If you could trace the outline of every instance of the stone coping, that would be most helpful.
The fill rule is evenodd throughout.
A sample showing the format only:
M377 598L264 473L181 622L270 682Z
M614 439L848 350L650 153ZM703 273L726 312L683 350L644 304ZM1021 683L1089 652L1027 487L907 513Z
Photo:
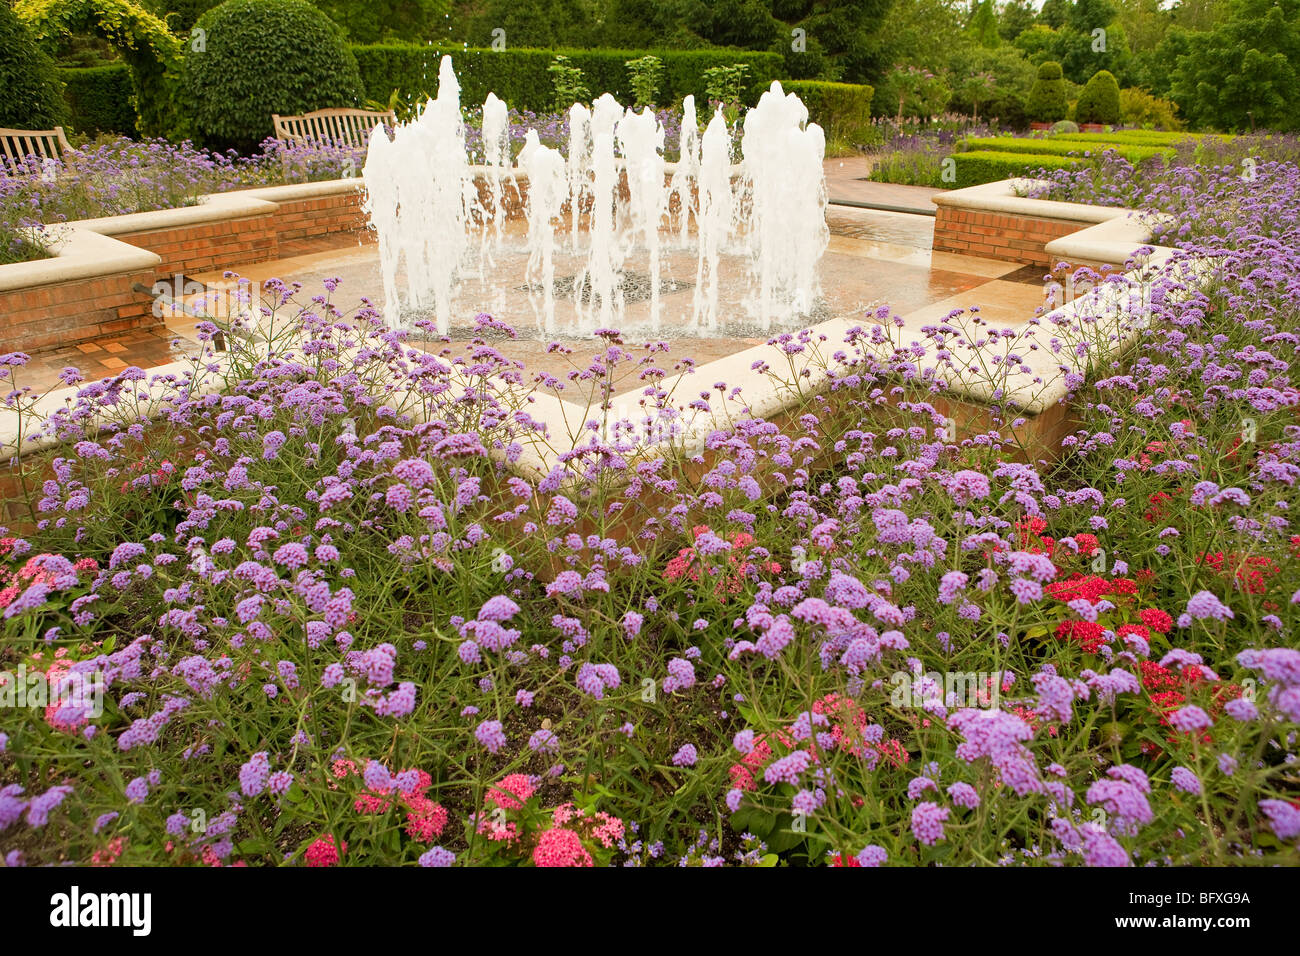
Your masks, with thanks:
M157 254L91 230L69 226L57 225L51 228L53 256L45 259L0 265L0 292L13 292L49 285L149 269L161 264L162 258Z
M228 193L208 194L200 197L200 201L194 205L118 216L68 222L68 226L77 231L87 231L109 236L188 226L217 221L244 218L274 212L277 207L275 202L252 196L246 190Z
M1048 185L1044 180L1010 179L936 194L931 200L938 206L1069 222L1090 224L1072 233L1046 243L1043 249L1053 258L1076 266L1085 265L1095 267L1127 264L1140 248L1150 249L1143 260L1146 265L1161 265L1173 255L1172 248L1151 245L1153 224L1173 222L1169 217L1118 207L1106 207L1077 203L1027 198L1018 194L1019 190Z
M1043 180L1009 179L935 194L931 201L941 207L946 206L985 212L993 212L1084 223L1100 223L1129 215L1132 211L1124 208L1096 206L1087 204L1027 198L1017 194L1018 189L1047 184Z

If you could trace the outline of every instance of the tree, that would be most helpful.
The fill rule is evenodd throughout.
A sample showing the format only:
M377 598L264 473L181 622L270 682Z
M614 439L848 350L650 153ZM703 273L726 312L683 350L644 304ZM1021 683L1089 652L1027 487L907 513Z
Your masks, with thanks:
M1162 0L1119 0L1116 21L1123 27L1131 51L1135 54L1151 52L1155 50L1168 32L1173 23L1173 18L1162 6Z
M1219 128L1238 131L1261 127L1282 131L1300 131L1300 4L1300 0L1230 0L1226 19L1212 31L1188 35L1186 53L1178 57L1171 84L1173 98L1193 126Z
M998 19L991 0L982 0L975 8L965 30L980 46L991 48L998 46L1001 40L998 30Z
M1005 44L995 49L988 49L971 44L955 47L946 69L954 92L949 108L961 113L998 119L999 124L1020 128L1027 124L1026 100L1036 78L1036 68L1015 48ZM988 76L993 78L991 93L985 90L983 82L974 78Z
M1009 0L998 10L998 27L1001 38L1005 41L1013 41L1035 22L1036 12L1029 0Z
M201 15L211 8L219 4L223 0L142 0L142 6L163 21L178 35L188 35L190 31Z
M1100 70L1091 77L1080 95L1075 108L1075 120L1079 123L1095 123L1111 125L1119 124L1120 118L1120 92L1118 83L1113 74L1105 70Z
M954 50L974 46L963 33L964 11L960 0L895 0L880 25L880 35L886 39L883 54L891 65L908 64L935 71L945 70ZM885 104L882 109L887 113L892 107ZM873 105L882 105L879 96Z
M587 47L591 41L595 27L590 8L581 0L486 0L474 15L467 19L462 38L472 46L487 47L494 41L494 30L504 30L506 43L509 48L569 49ZM353 0L336 0L343 6L365 6ZM624 47L628 44L624 41L612 44Z
M1038 22L1054 30L1063 26L1068 15L1070 6L1070 0L1044 0L1039 12Z
M341 27L350 41L365 44L389 40L398 40L408 42L429 40L442 29L444 18L450 9L450 0L350 0L314 0L315 4Z

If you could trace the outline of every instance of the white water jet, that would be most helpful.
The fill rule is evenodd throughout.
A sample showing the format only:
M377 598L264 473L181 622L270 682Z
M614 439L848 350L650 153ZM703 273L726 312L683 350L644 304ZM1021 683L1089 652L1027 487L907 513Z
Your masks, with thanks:
M594 132L593 137L592 160L592 201L589 234L589 248L587 265L577 287L589 289L589 304L598 298L600 303L598 327L611 327L621 301L619 294L619 272L622 261L621 246L616 231L616 212L618 183L613 132Z
M745 307L763 327L811 313L818 303L818 264L829 240L825 224L824 137L799 100L774 84L743 124L741 190L736 190L732 153L734 130L718 112L699 136L693 97L685 101L678 162L670 181L666 175L663 128L653 112L626 110L609 94L569 110L568 160L530 131L515 166L510 159L508 106L490 93L483 106L483 167L470 167L457 82L448 57L442 57L437 96L389 139L381 130L371 135L364 172L367 189L364 207L375 230L387 309L395 325L402 310L434 309L440 334L449 332L454 309L505 308L521 272L542 297L529 296L541 330L584 334L625 320L625 268L644 268L650 277L647 325L658 329L670 302L660 295L662 266L679 258L695 231L696 285L691 302L675 299L674 317L697 329L720 330L723 302ZM524 247L503 228L510 214L506 195L511 179L526 196L527 238ZM562 263L574 270L572 318L557 316L555 271ZM480 227L478 275L465 262L472 241L468 227ZM734 262L749 268L750 282L736 285ZM674 195L681 218L674 230L667 217ZM664 229L673 237L665 247Z
M667 194L665 190L664 131L655 114L647 107L638 114L629 108L616 127L618 145L625 165L630 223L628 238L634 243L639 236L644 240L649 267L651 328L657 332L660 325L660 239L661 221L667 205Z
M543 292L543 313L542 330L547 333L555 332L554 265L555 234L553 221L561 216L564 203L568 197L568 186L564 158L557 150L539 144L535 131L530 130L520 164L529 182L527 205L529 259L527 273L529 283L540 282Z
M718 325L720 251L731 235L735 203L733 195L730 170L731 136L722 109L717 109L703 135L697 180L698 208L696 212L698 256L694 297L694 319L696 326L714 330Z
M405 305L417 310L433 305L440 335L450 328L453 283L468 247L466 227L475 196L466 152L464 124L459 101L459 87L448 55L441 60L437 98L427 102L414 122L397 127L392 143L375 149L377 141L373 135L363 173L371 193L368 206L372 224L381 237L387 237L387 255L381 254L380 262L390 315L401 313L397 276L400 265L405 265ZM386 193L390 199L382 205L376 197ZM382 182L387 176L391 181L389 189Z
M683 103L683 112L679 138L678 161L671 181L669 201L676 196L679 213L679 242L687 244L689 233L689 224L696 201L692 194L694 188L698 186L701 160L700 152L701 148L694 94L685 96Z
M579 241L579 224L584 196L590 195L588 181L591 171L591 144L590 137L591 113L586 106L576 102L569 111L568 161L567 165L571 226L571 241L576 248Z
M825 146L824 133L817 124L808 123L808 110L795 94L785 95L779 82L775 82L745 118L741 143L742 173L751 203L749 228L752 253L752 273L758 285L758 312L762 322L784 313L810 314L819 294L816 267L829 242L829 230L825 223L826 192L822 164Z
M482 116L482 137L488 192L491 203L491 214L484 217L487 221L483 230L485 238L490 232L494 248L500 245L502 224L504 220L503 199L503 182L512 170L509 130L509 111L507 105L490 91L484 102Z
M397 160L395 140L391 140L381 124L370 133L366 158L362 172L365 190L361 208L376 235L385 299L389 309L396 309L400 300L397 280L397 266L404 254L404 238L398 216L401 205L399 180L393 173Z

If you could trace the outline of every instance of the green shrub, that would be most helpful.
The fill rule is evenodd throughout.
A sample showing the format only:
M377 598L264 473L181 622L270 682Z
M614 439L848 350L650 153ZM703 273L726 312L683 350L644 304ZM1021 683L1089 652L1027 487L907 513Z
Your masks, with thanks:
M80 133L117 133L132 136L136 131L136 114L132 102L132 84L130 70L123 63L98 67L61 69L59 73L65 85L65 95L70 113L70 125Z
M297 114L321 108L358 106L364 93L356 61L344 41L341 30L307 0L229 0L201 16L196 26L205 40L202 50L190 50L184 60L183 97L197 136L210 146L251 149L273 132L272 113Z
M38 47L34 36L25 24L18 19L7 2L0 2L0 92L0 127L27 129L48 129L67 122L67 110L57 69L51 57Z
M565 55L557 55L547 69L551 75L554 94L554 104L556 109L562 111L575 103L590 101L590 92L584 81L584 75L580 68L573 66Z
M636 106L648 106L656 103L663 74L663 62L656 56L649 54L625 62L629 76L629 84L633 91Z
M1062 120L1053 124L1051 131L1054 133L1077 133L1080 131L1077 123L1069 120Z
M1120 121L1127 125L1173 131L1181 130L1184 126L1177 115L1178 105L1170 100L1158 97L1140 88L1126 88L1120 90Z
M462 104L479 105L491 91L511 106L523 110L551 110L555 99L549 67L559 52L584 74L586 84L594 94L609 92L624 103L632 102L635 95L630 85L626 61L652 53L663 62L664 71L660 91L661 106L679 102L687 95L694 95L702 108L706 101L705 70L744 62L750 71L742 102L752 106L764 90L783 75L783 60L779 54L716 50L558 50L465 48L452 45L380 44L351 47L367 90L377 97L397 88L413 100L436 94L439 60L444 53L451 55L461 87Z
M872 139L871 106L874 91L872 86L807 80L783 81L785 92L797 94L808 108L810 121L818 123L825 130L828 142L845 142L852 145L867 144Z
M956 168L955 188L962 188L1010 178L1033 177L1039 169L1051 170L1081 166L1087 161L1077 158L1045 154L1022 154L981 150L971 152L957 153L953 155Z
M1032 120L1040 122L1055 122L1066 118L1068 111L1067 89L1062 74L1060 64L1053 61L1046 61L1039 66L1037 78L1030 91L1027 103L1027 110Z
M1115 125L1120 122L1121 114L1119 85L1113 74L1106 70L1099 70L1091 77L1080 95L1075 108L1075 118L1078 123L1092 123L1110 125Z
M749 70L745 63L737 63L727 66L717 66L704 71L705 93L708 101L725 103L730 106L741 102L746 85L746 80Z

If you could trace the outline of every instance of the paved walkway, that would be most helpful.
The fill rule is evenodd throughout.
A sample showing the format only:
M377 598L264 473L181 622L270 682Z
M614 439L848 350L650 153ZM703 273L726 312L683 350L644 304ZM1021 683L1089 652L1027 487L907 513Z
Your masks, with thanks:
M867 156L825 159L824 164L829 199L832 204L861 205L932 216L936 208L930 198L940 191L933 188L870 182L865 179L871 170L872 158Z

